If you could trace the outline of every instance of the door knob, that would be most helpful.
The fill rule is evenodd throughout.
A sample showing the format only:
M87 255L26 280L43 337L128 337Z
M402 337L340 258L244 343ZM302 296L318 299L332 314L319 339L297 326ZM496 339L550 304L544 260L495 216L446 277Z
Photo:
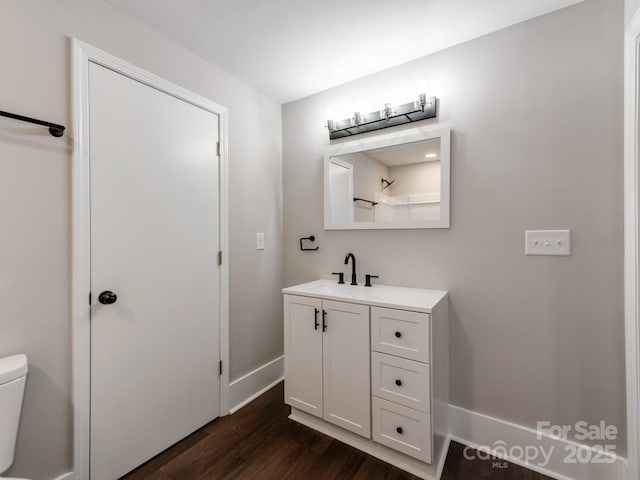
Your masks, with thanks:
M110 291L105 291L99 294L98 300L101 304L105 304L107 305L115 303L117 300L117 295L114 293Z

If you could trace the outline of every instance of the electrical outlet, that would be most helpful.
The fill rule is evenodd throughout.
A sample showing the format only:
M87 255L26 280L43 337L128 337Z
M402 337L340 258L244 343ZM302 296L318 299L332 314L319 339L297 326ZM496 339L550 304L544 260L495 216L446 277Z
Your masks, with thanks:
M529 230L525 232L525 255L570 255L570 230Z
M264 233L256 233L256 249L259 250L264 250L265 246L264 245Z

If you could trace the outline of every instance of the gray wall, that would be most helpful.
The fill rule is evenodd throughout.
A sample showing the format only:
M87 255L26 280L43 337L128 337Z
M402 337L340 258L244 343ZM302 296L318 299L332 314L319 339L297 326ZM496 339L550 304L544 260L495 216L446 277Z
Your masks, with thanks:
M246 85L100 0L5 0L0 3L0 56L3 66L0 78L0 109L64 123L70 127L63 139L52 139L43 128L28 127L8 120L0 121L0 215L2 226L0 257L0 356L23 352L29 355L30 366L15 465L6 475L48 480L72 469L70 311L70 185L73 127L71 123L70 36L75 36L229 108L230 216L231 250L230 254L231 378L235 378L282 354L281 318L282 250L282 217L281 106ZM266 251L255 251L255 232L266 232Z
M539 419L562 424L605 421L619 426L618 454L626 452L623 315L622 142L623 70L622 39L624 17L623 0L590 0L576 5L289 104L283 107L285 282L287 286L321 277L343 268L343 256L351 250L356 255L361 280L365 273L378 274L382 284L444 289L450 291L451 369L451 403L533 428ZM382 99L385 89L404 89L410 97L423 78L440 101L439 122L450 122L452 129L451 229L406 231L322 231L322 176L323 148L329 144L324 115L325 108L336 110L356 96ZM569 257L525 257L524 229L571 228L573 254ZM313 253L298 251L297 238L315 233L320 250Z
M380 191L381 184L380 179L389 177L389 170L387 166L365 154L359 153L338 156L342 160L353 165L353 189L354 197L374 201L376 192ZM358 222L375 221L375 210L371 205L366 202L359 201L354 203L354 221Z
M441 174L440 161L434 162L432 161L391 167L389 170L390 177L396 181L393 184L389 189L389 195L395 196L412 195L424 193L439 194Z
M625 0L625 24L628 25L633 17L640 6L640 0Z

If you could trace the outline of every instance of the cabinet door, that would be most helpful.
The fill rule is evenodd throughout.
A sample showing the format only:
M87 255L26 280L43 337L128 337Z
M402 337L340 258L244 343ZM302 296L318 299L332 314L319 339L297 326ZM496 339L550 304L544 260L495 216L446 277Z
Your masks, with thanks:
M322 418L323 412L322 369L322 335L321 300L312 298L289 295L284 295L284 318L285 378L285 402L291 406Z
M324 415L325 420L369 439L371 430L370 401L370 365L369 306L324 300L323 305L323 312L326 316L326 328L324 332L323 351Z

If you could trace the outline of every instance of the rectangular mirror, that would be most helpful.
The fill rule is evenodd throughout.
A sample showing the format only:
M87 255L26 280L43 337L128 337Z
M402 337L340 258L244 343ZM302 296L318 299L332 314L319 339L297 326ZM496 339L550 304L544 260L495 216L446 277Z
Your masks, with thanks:
M410 128L406 130L349 141L330 146L325 150L324 189L324 221L326 230L351 229L390 229L449 228L450 152L450 129L441 125Z

